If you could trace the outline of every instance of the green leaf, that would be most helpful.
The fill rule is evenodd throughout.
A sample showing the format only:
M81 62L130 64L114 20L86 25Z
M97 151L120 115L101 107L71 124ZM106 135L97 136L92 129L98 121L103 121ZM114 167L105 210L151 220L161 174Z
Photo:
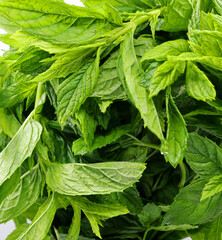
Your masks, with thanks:
M217 12L221 15L222 15L222 1L220 0L213 0L214 5Z
M164 152L164 156L167 162L169 161L172 166L175 167L180 163L182 162L187 144L188 133L186 128L186 124L182 116L174 102L171 95L169 94L167 101L167 115L168 121L167 134L166 143L161 147L161 151Z
M146 64L147 61L155 60L156 61L163 61L167 60L167 57L170 56L175 56L179 55L184 52L189 52L189 45L187 41L183 39L177 39L179 40L168 41L156 46L148 51L142 56L141 63L142 65Z
M125 162L104 162L106 163L84 164L51 164L48 169L46 179L48 186L59 193L69 195L81 195L104 194L114 192L121 192L125 189L129 187L138 180L141 176L145 168L145 165L141 163Z
M62 124L71 116L76 112L85 101L92 93L96 83L99 72L100 51L98 51L95 61L91 59L76 73L75 73L68 78L59 86L58 93L58 110L57 108L59 121Z
M162 90L163 90L168 86L175 82L179 76L180 75L184 72L186 64L184 63L186 62L176 62L176 63L168 61L165 61L163 64L158 67L157 68L153 75L153 76L151 79L149 89L150 95L148 96L152 97L156 95Z
M66 239L69 240L78 240L79 238L80 229L81 221L81 209L77 208L79 207L73 206L74 214L72 221L72 223L69 229L68 235Z
M83 155L88 152L91 151L104 147L109 144L116 141L118 139L123 135L130 131L131 130L131 126L129 125L125 125L121 126L114 128L108 132L102 135L96 135L92 144L89 149L87 147L83 138L80 138L74 141L73 144L72 149L75 155Z
M119 51L112 53L111 55L100 68L100 72L98 76L98 79L92 94L93 97L98 97L102 99L109 99L113 100L120 99L127 99L127 97L123 87L120 80L119 80L116 67L116 59L118 55Z
M221 48L222 38L221 34L222 30L222 26L221 21L222 17L218 15L211 13L206 13L197 9L196 14L193 18L193 24L191 24L188 35L190 40L190 44L192 49L194 52L202 55L220 57L222 56L222 52ZM211 47L208 46L210 45Z
M59 44L72 43L78 44L83 42L87 43L96 39L108 31L112 29L111 24L106 20L102 14L94 10L85 9L81 7L73 6L60 2L56 2L48 0L43 2L38 0L33 0L31 5L29 1L5 0L0 3L1 21L1 26L7 30L11 31L12 30L21 29L41 39Z
M143 225L143 226L147 227L154 222L159 218L160 218L161 214L161 208L156 205L153 203L150 203L146 204L143 208L143 209L140 214L138 214L139 219L140 221Z
M58 56L55 60L56 60L48 70L39 75L35 78L32 80L35 82L43 82L58 78L64 78L68 76L73 73L75 73L79 71L81 71L82 66L86 63L88 59L91 55L92 50L90 48L89 50L85 49L76 49L78 50L69 51L63 54Z
M171 224L175 225L186 224L201 224L212 221L222 214L222 208L220 203L222 199L222 194L219 193L210 198L200 201L202 192L205 185L208 181L201 179L194 182L182 189L175 199L169 210L166 214L164 218L164 224Z
M20 240L43 240L46 236L49 230L53 220L57 207L58 204L56 198L53 193L53 195L51 195L39 209L36 215L31 224L17 239Z
M209 181L204 187L202 194L201 201L203 200L211 197L218 193L222 192L222 175L218 175L220 176L215 176L210 179Z
M4 133L7 134L10 138L14 138L13 137L19 129L21 125L16 118L13 113L9 110L5 108L0 108L0 126Z
M29 224L25 223L27 224L23 224L19 226L8 236L6 240L13 240L18 239L18 238L21 234L22 233L29 227Z
M16 170L32 153L40 137L42 129L41 125L37 122L33 120L29 120L29 121L24 123L16 134L6 147L0 154L0 166L1 164L0 173L0 185L13 174Z
M124 206L129 210L131 214L137 214L141 212L142 210L143 205L142 200L139 193L135 187L131 187L126 189L122 192L113 192L115 193L101 195L93 196L93 200L103 205L107 205L112 206L119 205Z
M33 170L34 171L30 173L26 176L22 178L20 182L12 192L1 202L0 207L0 223L7 222L7 221L20 215L21 214L34 204L41 192L42 184L42 176L40 171L38 168Z
M9 66L6 61L2 60L1 59L0 57L0 88L1 90L3 86L5 82L5 81L9 76L11 72L11 70Z
M26 98L30 96L33 96L35 92L37 84L36 83L28 82L16 82L10 86L0 91L0 108L4 108L11 107L18 103L22 102Z
M10 194L12 193L19 183L21 175L21 168L18 168L11 177L4 182L1 186L0 189L0 205L4 199Z
M142 76L139 65L136 55L133 43L133 32L131 29L127 34L122 44L120 53L119 57L119 61L118 65L120 78L129 98L139 111L144 122L144 126L149 128L148 129L152 132L160 139L162 140L163 136L161 127L158 115L153 100L149 96L147 91L142 87L139 84L141 81Z
M99 224L101 227L102 225L101 221L100 216L91 214L87 212L85 214L89 221L93 232L96 236L102 239L99 228Z
M186 80L186 88L189 95L194 98L198 100L206 101L207 100L214 100L216 96L216 92L213 85L203 71L202 71L192 62L188 61L187 63Z
M160 226L154 227L156 226L152 226L148 229L151 230L162 231L166 232L171 231L185 231L191 229L197 229L198 227L199 226L195 226L187 224L184 224L180 225L174 225Z
M192 6L190 1L188 0L173 0L168 2L170 3L168 4L167 5L167 9L165 14L164 15L164 21L160 28L160 30L162 30L170 32L187 31L189 21L191 17L192 11Z
M151 80L155 72L160 65L162 65L162 62L152 62L143 74L142 77L140 84L143 87L147 90L149 90L149 88L151 84Z
M81 0L84 4L85 6L90 7L94 7L102 4L103 3L108 3L113 6L118 7L125 7L125 8L129 6L137 8L142 7L143 7L147 8L146 4L143 3L143 1L137 0L132 0L134 1L128 0L108 0L110 1L104 0Z
M222 236L222 217L220 216L213 221L205 224L201 226L196 230L193 230L189 231L189 235L191 236L193 240L197 240L201 239L206 240L221 240Z
M85 144L88 147L92 146L94 139L94 134L96 130L96 128L98 124L96 120L95 120L93 116L89 115L84 108L80 108L75 114L75 116L79 122L80 124L80 128L84 138Z
M206 138L204 138L197 134L193 133L194 134L189 134L187 149L185 153L185 157L187 161L187 162L194 171L201 176L204 177L212 176L217 175L222 175L222 150L212 141Z
M68 199L72 205L74 205L78 207L83 211L94 215L98 215L104 220L110 218L115 217L119 215L127 214L129 212L126 207L119 204L102 204L93 202L84 197L74 196L76 197L68 197Z
M48 65L50 64L42 62L41 63L42 60L47 58L50 57L50 54L42 50L38 49L37 49L34 47L29 47L25 50L24 54L23 52L19 58L13 63L11 67L14 71L16 70L20 70L22 73L35 75L44 72L49 67Z

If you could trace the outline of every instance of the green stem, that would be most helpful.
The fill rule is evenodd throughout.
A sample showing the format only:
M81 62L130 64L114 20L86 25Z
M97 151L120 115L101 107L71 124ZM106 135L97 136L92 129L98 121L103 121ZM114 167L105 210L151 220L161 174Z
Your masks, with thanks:
M122 29L120 28L111 32L110 39L107 41L112 42L116 40L127 33L130 29L134 29L141 24L149 20L150 18L151 17L147 15L143 15L143 16L138 17L134 20L132 20L132 21L125 24L126 25L122 27Z
M147 235L150 229L148 228L145 233L143 237L143 240L146 240Z
M34 109L35 108L36 109L40 100L44 90L43 87L43 83L41 82L39 83L38 84L36 96ZM35 113L34 118L36 121L40 121L41 116L39 112L37 113Z
M158 145L149 143L145 143L141 141L132 135L130 134L124 134L135 140L137 142L132 144L136 146L146 147L158 150L159 150L159 152L161 147Z
M186 181L186 168L184 163L182 161L180 164L179 162L179 166L181 171L181 180L179 184L179 188L181 188L185 185Z
M20 178L21 181L23 179L35 169L39 167L39 164L37 164L31 169L33 170L30 170L23 174Z

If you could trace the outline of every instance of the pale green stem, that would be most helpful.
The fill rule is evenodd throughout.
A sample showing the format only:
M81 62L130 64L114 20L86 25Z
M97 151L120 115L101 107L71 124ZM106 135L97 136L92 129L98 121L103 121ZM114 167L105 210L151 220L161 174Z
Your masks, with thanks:
M179 188L181 188L185 185L186 181L186 168L184 163L182 161L180 164L179 162L179 166L181 171L181 180L179 184Z

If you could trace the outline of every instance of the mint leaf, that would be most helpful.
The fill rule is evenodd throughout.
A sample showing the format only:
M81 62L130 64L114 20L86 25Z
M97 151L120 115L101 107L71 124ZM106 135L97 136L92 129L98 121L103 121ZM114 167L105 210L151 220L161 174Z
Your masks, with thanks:
M58 110L59 122L62 124L71 116L76 112L85 101L92 93L96 83L99 71L99 63L100 55L98 51L97 57L95 61L91 60L85 65L76 73L72 75L68 78L59 86L58 93Z
M38 122L31 120L21 126L19 130L7 146L0 154L0 162L1 166L0 173L0 185L13 174L16 170L32 153L40 137L42 129L41 125Z
M182 189L175 199L173 203L170 207L170 209L167 213L164 218L164 224L172 224L176 225L183 224L202 224L207 222L212 221L218 217L222 213L222 209L220 203L222 196L220 193L216 195L209 199L210 198L200 201L203 188L207 181L202 179L201 179L192 183L186 187Z
M201 200L203 200L209 198L222 191L222 187L221 182L222 177L220 174L219 176L215 176L211 178L207 184L205 186L203 190Z
M141 80L142 76L139 66L138 60L136 56L134 47L133 42L133 31L130 31L124 41L121 50L119 59L119 67L121 70L120 76L121 75L123 85L129 97L132 102L138 109L144 122L144 126L146 127L155 134L162 140L163 138L162 130L160 124L158 115L153 101L149 96L147 91L142 87L139 84Z
M105 163L85 164L53 164L49 166L46 179L48 186L58 193L69 195L81 195L104 194L114 192L121 192L125 189L129 187L138 180L141 176L145 168L144 164L140 163L116 162L109 162ZM55 181L60 178L59 182ZM100 180L98 183L98 178Z
M189 134L187 149L185 153L185 157L188 163L193 170L201 176L204 177L208 176L221 175L222 173L222 161L221 163L222 155L222 150L215 143L210 140L206 138L201 137L200 135L196 134L192 133L194 134Z
M199 69L194 63L190 62L187 63L186 80L186 87L188 94L192 97L197 99L198 100L206 101L207 100L214 100L216 96L216 92L213 85L208 78L204 73L204 72Z
M26 210L33 205L38 198L40 194L42 186L42 176L40 171L38 168L33 170L33 172L22 178L20 182L12 192L1 202L0 207L0 221L1 223L6 222L12 218L14 218L21 214Z
M167 162L168 160L172 166L175 167L180 163L183 161L184 153L186 148L188 135L185 122L181 114L174 103L171 95L169 94L167 101L167 109L168 125L166 143L162 145L162 151Z
M30 239L39 240L43 240L46 236L48 232L54 217L58 204L54 195L51 195L46 201L39 209L30 226L22 233L21 233L17 239L21 240Z

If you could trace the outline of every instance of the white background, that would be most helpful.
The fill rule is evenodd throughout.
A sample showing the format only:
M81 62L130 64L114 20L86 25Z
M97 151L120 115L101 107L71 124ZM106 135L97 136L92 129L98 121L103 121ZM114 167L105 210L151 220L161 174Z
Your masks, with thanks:
M0 224L0 240L5 240L10 233L15 229L15 225L13 221L9 221L8 223L4 224ZM83 6L83 4L79 1L81 0L64 0L65 3L66 1L66 3L75 5L79 6ZM6 51L9 47L5 44L1 42L0 43L0 55L2 55L5 49ZM5 32L4 30L0 29L0 34ZM191 240L191 238L185 238L187 239L183 239L186 240Z

